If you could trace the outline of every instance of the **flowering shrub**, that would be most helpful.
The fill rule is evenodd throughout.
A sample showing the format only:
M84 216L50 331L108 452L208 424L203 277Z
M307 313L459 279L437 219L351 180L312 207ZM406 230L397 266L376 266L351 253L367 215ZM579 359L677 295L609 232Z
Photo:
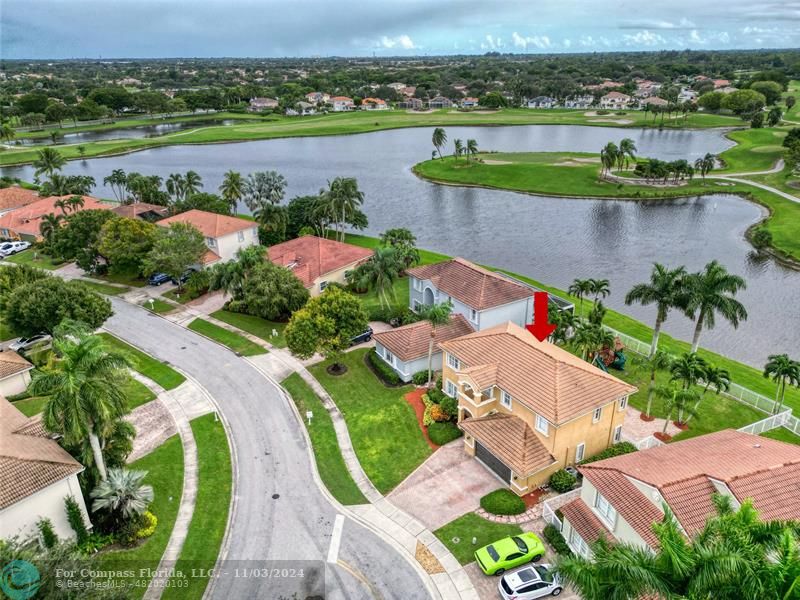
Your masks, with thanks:
M150 537L155 531L158 521L157 517L151 511L146 511L142 516L142 526L136 531L135 537L140 539Z

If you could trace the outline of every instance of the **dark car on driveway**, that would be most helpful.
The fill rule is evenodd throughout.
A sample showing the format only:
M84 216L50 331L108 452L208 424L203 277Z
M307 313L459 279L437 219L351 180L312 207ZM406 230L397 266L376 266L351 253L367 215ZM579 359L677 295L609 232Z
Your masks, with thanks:
M164 273L153 273L148 279L148 284L152 286L159 286L171 280L170 276Z
M192 274L196 272L194 269L188 269L180 276L179 280L172 277L170 277L171 282L177 285L185 283L189 278Z
M370 341L372 337L373 333L373 329L370 327L366 327L368 328L358 335L351 338L350 343L351 346L359 344Z

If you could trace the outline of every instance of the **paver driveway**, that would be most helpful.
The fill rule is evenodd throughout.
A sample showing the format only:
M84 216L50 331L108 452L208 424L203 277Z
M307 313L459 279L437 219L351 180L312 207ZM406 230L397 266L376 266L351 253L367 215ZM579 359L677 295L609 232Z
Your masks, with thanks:
M479 501L482 496L503 486L502 482L492 474L476 460L465 453L463 447L463 439L458 439L437 450L388 496L393 503L419 520L432 530L436 529L458 517L479 507Z

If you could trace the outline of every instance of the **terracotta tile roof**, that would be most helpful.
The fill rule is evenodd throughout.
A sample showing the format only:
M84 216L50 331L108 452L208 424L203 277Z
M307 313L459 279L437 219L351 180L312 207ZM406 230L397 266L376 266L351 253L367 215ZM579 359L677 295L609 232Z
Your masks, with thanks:
M157 225L167 227L171 224L178 222L189 223L195 226L205 237L214 238L219 238L240 231L257 227L256 223L252 221L244 219L195 209L157 221Z
M439 290L477 310L482 310L502 305L533 296L533 290L525 286L518 284L462 258L456 258L448 261L416 267L408 270L408 274L421 280L430 280Z
M495 384L497 380L498 369L497 365L481 365L473 367L469 367L462 370L460 374L468 376L475 384L478 390L484 390Z
M483 417L466 419L459 424L460 428L478 441L518 475L524 477L541 470L554 463L554 459L525 421L515 416L508 414L497 413Z
M328 239L307 235L269 247L267 252L269 260L276 264L287 267L308 287L312 285L317 278L367 259L373 255L373 251L369 249Z
M699 476L662 487L660 491L663 498L672 509L676 517L683 527L687 534L691 535L702 529L708 517L713 516L716 512L712 500L712 496L717 490L706 476Z
M521 402L556 425L563 423L623 396L635 392L636 388L595 367L550 342L540 342L526 330L508 321L504 324L442 343L441 347L458 358L463 364L462 370L489 364L496 367L495 384Z
M761 518L768 520L789 519L796 520L800 519L800 461L781 467L773 468L737 478L728 482L728 486L739 501L749 498L753 499L755 508L759 511Z
M606 99L630 99L630 96L627 95L620 92L614 91L613 91L606 94L601 98Z
M560 507L560 509L563 515L586 543L590 544L598 539L603 535L609 540L613 539L613 536L601 521L585 503L580 497Z
M61 209L55 206L55 202L61 199L75 197L71 196L53 196L39 199L23 207L4 214L0 219L0 229L7 229L17 235L26 235L40 237L40 227L42 216L49 214L62 214ZM92 197L83 196L84 204L83 208L77 208L77 210L101 209L108 210L112 207Z
M431 334L431 326L429 321L421 321L372 335L374 339L389 350L401 360L408 361L427 356ZM456 314L451 316L450 324L437 326L434 342L434 352L440 351L439 344L444 341L465 335L475 330L461 314Z
M36 191L23 188L16 186L9 187L0 189L0 211L4 211L22 207L41 199Z
M11 350L7 350L0 352L0 380L2 380L12 376L29 370L33 368L32 364L16 352Z
M206 265L211 264L221 259L219 255L208 248L201 258L201 264Z
M75 460L53 440L45 436L43 429L33 420L24 415L2 396L0 396L0 510L12 505L40 490L84 469L82 465Z
M118 206L112 209L112 212L122 217L129 218L134 218L144 213L151 212L161 216L166 216L170 210L167 207L163 206L140 202L129 204Z
M332 101L349 102L353 102L352 98L348 97L340 96L336 96L329 99Z

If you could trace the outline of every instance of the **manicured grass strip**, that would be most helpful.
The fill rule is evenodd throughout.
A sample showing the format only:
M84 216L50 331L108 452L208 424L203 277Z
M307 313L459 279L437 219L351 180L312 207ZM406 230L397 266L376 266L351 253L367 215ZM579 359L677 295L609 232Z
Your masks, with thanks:
M152 390L142 383L131 377L125 386L128 399L128 408L132 410L137 407L155 399L156 395Z
M141 568L156 568L164 552L175 522L182 493L184 462L181 442L178 436L174 435L151 453L129 465L130 469L148 471L144 483L153 486L154 498L149 510L159 519L155 532L139 546L128 550L106 551L99 555L98 570L118 570L131 569L133 565L137 571ZM128 582L128 589L132 598L141 598L146 590L146 581L139 576L130 578L122 578L118 580Z
M266 320L256 316L233 312L225 310L220 310L210 314L212 317L252 334L277 347L284 348L286 344L283 333L287 323L280 323ZM273 329L277 331L278 336L272 336Z
M130 290L127 288L120 287L82 280L75 280L81 285L101 294L113 296L120 295Z
M185 574L190 573L192 569L203 569L207 572L215 565L226 529L232 486L231 458L226 434L221 421L216 421L212 413L190 421L198 452L199 481L195 505L187 536L175 568ZM208 584L208 578L186 576L182 579L188 583L188 587L166 587L162 598L201 599Z
M19 253L9 256L4 259L9 262L21 265L25 264L47 270L56 270L65 264L60 261L56 261L48 256L32 248Z
M793 444L800 445L800 437L785 428L781 427L760 434L761 436Z
M172 311L176 309L176 306L169 302L155 298L150 300L146 300L140 305L149 311L158 314L164 314Z
M144 279L140 278L138 272L118 272L112 271L102 275L93 275L94 278L106 280L112 283L122 284L134 287L143 287L148 284Z
M177 289L173 289L166 292L162 294L163 297L182 305L187 303L195 299L200 296L194 296L184 289L181 293Z
M238 334L225 329L202 319L199 318L194 320L189 324L188 328L196 332L206 336L226 346L242 356L252 356L267 353L266 349L252 342L246 338Z
M339 376L329 375L326 370L329 361L312 366L310 370L332 397L345 418L354 448L361 465L372 482L381 493L387 493L402 481L432 453L421 432L413 409L402 396L413 388L409 385L392 388L385 387L367 367L363 361L367 348L345 353L341 361L347 368L347 372Z
M184 376L167 365L150 356L108 333L104 332L100 334L109 347L126 354L131 361L134 369L146 377L154 381L167 390L171 390L182 384L185 380Z
M47 402L48 396L38 396L12 402L14 407L15 407L28 417L32 417L42 412L45 404Z
M468 513L454 520L433 532L436 537L445 545L463 566L474 561L474 552L478 549L505 537L522 533L522 529L518 525L497 523L486 520L473 513ZM476 544L472 543L472 538L476 538Z
M310 436L317 466L321 479L330 492L341 504L348 505L368 503L352 478L346 466L339 447L331 417L313 390L298 374L294 373L282 382L294 401ZM305 416L309 409L313 414L310 426Z

